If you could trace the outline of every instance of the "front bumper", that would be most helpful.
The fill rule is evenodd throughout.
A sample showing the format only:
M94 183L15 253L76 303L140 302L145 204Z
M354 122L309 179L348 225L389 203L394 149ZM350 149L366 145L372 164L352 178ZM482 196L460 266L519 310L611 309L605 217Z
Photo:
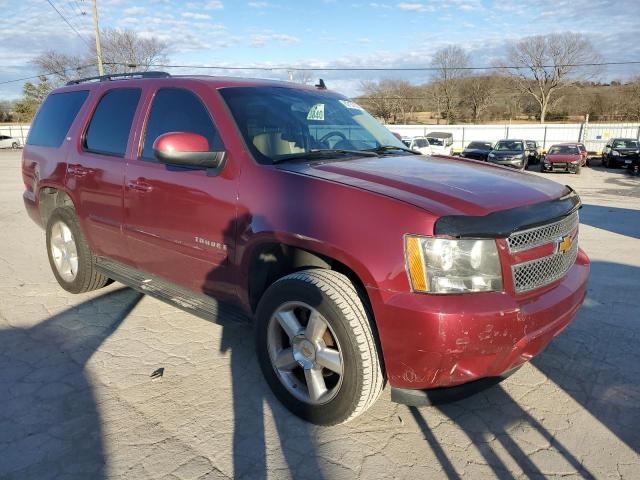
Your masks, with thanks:
M589 259L580 250L576 262L564 278L551 285L530 293L518 295L502 292L481 293L461 295L429 295L383 291L368 288L375 314L382 347L388 380L393 388L420 390L459 385L488 377L499 377L523 364L541 352L574 318L585 297L589 270Z
M495 158L488 157L487 160L490 164L491 163L498 165L507 166L517 168L521 168L524 164L524 159L520 158L512 159L504 159L493 157Z
M578 163L559 162L551 163L544 163L543 161L542 168L547 172L570 172L572 173L577 171L579 167Z

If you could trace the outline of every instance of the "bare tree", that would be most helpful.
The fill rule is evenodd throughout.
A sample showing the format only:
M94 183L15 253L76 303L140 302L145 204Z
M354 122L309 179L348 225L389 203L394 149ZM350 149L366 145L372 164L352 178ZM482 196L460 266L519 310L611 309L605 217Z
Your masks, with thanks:
M454 45L450 45L435 52L430 65L435 69L433 77L434 83L434 88L433 92L437 103L442 106L442 112L446 119L447 123L451 123L455 118L458 103L456 98L458 95L460 84L460 79L466 76L469 71L465 69L470 65L470 60L468 54L461 48Z
M559 95L563 89L596 72L593 67L585 64L597 63L600 57L587 37L579 33L567 32L528 37L510 44L507 48L507 60L504 69L512 79L517 89L522 92L533 97L539 106L540 123L544 123L546 114L555 96Z
M640 120L640 76L634 78L629 84L625 85L624 89L626 96L627 100L625 103L628 107L628 112L631 117L636 120Z
M67 82L72 79L85 75L90 75L95 73L95 63L88 59L80 56L73 56L57 52L53 50L49 50L35 58L32 62L39 70L43 74L50 74L50 83L53 87Z
M386 79L379 82L366 81L362 83L362 88L364 95L358 99L373 115L383 119L384 122L395 123L406 123L411 116L416 110L419 103L416 99L417 93L417 87L411 85L408 81L396 79Z
M307 85L312 83L313 79L313 77L312 72L305 70L299 70L294 72L292 76L292 80L297 83L299 83Z
M498 86L495 76L482 75L482 76L475 75L461 79L460 86L461 104L468 108L472 118L476 123L480 118L481 114L494 102L496 93Z
M131 30L110 29L108 28L101 31L101 41L103 60L106 72L113 73L124 73L132 71L147 71L155 64L162 64L167 62L168 43L153 37L144 37ZM97 64L97 56L93 45L90 53L91 63Z
M103 29L101 33L103 58L105 65L105 71L109 73L124 73L130 71L145 71L150 69L153 64L168 62L167 57L168 44L155 38L142 37L131 30ZM42 74L47 74L52 77L51 86L56 86L75 78L97 74L97 56L95 52L95 44L92 44L92 48L83 55L69 55L51 50L44 53L34 59L32 63L36 65Z

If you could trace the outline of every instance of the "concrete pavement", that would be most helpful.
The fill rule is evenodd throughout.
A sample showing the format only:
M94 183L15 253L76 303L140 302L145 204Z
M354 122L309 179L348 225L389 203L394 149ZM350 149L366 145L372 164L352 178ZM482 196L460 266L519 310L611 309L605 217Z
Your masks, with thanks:
M541 355L502 384L466 400L438 408L411 409L390 402L388 390L369 412L348 425L329 428L313 427L290 415L272 396L260 374L253 350L251 329L217 326L116 284L88 294L70 295L58 286L48 266L43 232L28 219L22 204L19 153L0 151L0 448L0 479L83 478L162 479L247 478L555 478L640 478L640 178L629 178L622 170L584 169L581 175L547 174L549 178L572 185L584 198L580 242L593 261L588 297L577 318ZM150 377L158 368L164 368L161 378Z

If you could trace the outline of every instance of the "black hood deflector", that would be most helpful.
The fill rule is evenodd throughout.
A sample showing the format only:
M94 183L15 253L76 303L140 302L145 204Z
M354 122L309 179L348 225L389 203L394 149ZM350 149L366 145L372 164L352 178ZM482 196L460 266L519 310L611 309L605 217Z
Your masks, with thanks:
M434 227L434 234L440 236L447 236L457 238L505 238L514 232L553 222L578 210L582 204L579 196L571 187L567 186L568 193L557 199L495 212L482 216L452 215L442 217L437 220Z

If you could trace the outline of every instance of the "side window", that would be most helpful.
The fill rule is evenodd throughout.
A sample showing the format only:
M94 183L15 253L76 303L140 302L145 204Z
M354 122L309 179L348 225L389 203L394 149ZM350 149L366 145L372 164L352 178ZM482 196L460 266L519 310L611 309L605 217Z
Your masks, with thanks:
M224 149L220 136L207 110L201 101L195 94L188 90L177 88L164 88L157 91L148 117L141 158L154 161L153 144L160 135L170 132L186 132L200 134L208 140L210 150L215 151Z
M108 155L124 157L133 119L141 93L141 89L127 88L111 89L100 99L85 134L84 147L88 151Z
M39 110L33 122L29 132L28 138L26 143L30 145L50 147L60 147L80 109L88 96L89 91L84 90L80 91L74 91L49 95Z

